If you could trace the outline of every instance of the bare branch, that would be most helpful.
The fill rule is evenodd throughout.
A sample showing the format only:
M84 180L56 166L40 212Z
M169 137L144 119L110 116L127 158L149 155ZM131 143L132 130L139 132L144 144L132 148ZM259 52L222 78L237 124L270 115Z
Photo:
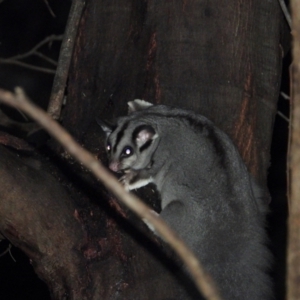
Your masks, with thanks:
M16 261L11 252L11 248L12 246L13 245L9 244L6 250L1 253L0 252L0 257L6 255L4 254L9 253L13 261L16 262Z
M9 250L11 246L11 244L9 244L7 248L6 247L6 251L5 249L1 254L0 252L0 257L4 256L8 251L9 253Z
M16 121L10 118L0 109L0 126L2 126L8 128L13 128L20 131L26 132L26 134L27 134L40 128L38 124L31 122L25 123ZM22 113L24 112L19 111L20 114L23 115L24 119L28 121L28 120L27 116Z
M275 112L282 118L289 123L290 122L288 117L287 117L281 112L277 110L277 108L263 99L258 100L263 103L269 108Z
M30 151L30 152L34 151L34 148L25 141L24 140L11 135L7 133L3 132L0 131L0 144L8 146L18 150Z
M55 74L56 71L51 69L36 66L26 63L15 60L7 59L0 59L0 64L9 64L16 65L29 69L45 73L50 74Z
M57 67L58 64L57 61L54 60L39 52L36 52L33 54L39 57L48 62L56 67Z
M187 247L182 240L178 237L174 231L170 229L162 219L151 212L152 210L146 205L136 196L125 191L123 187L118 181L100 162L95 159L91 153L84 149L54 120L41 109L31 103L26 97L20 88L16 88L16 95L0 89L0 100L4 103L24 111L35 120L55 138L60 142L67 151L87 168L99 179L103 182L105 186L115 194L121 201L141 218L152 224L154 228L172 247L187 266L194 279L197 286L204 296L210 300L216 300L221 299L213 282L209 275L205 272L202 266L192 252Z
M277 114L287 122L289 123L290 122L288 117L285 116L282 112L278 111L277 110Z
M283 13L290 28L291 30L292 26L292 22L290 14L284 0L278 0L281 7Z
M9 251L8 249L10 256L15 263L16 261L16 260L13 256L11 250L12 246L10 243L9 247Z
M49 11L49 12L53 18L56 18L56 16L53 11L49 4L50 3L46 0L44 0L45 4L47 7Z
M55 74L56 71L52 69L35 66L24 62L19 61L19 60L27 58L33 55L39 56L39 57L53 65L57 66L57 62L56 62L50 58L43 54L38 51L41 47L48 43L52 43L54 41L58 41L62 40L63 35L51 35L46 38L35 46L30 50L28 52L11 57L7 58L0 58L0 63L5 64L11 64L16 65L33 70L46 73L49 74Z
M58 65L55 76L50 99L47 111L54 119L59 119L63 102L64 94L69 71L70 64L73 52L77 30L84 6L84 0L73 0L69 15L68 22L66 28L65 33L61 47Z
M9 59L17 60L26 58L32 55L37 52L38 48L39 49L46 44L51 43L54 41L60 41L63 39L63 35L52 35L47 37L36 45L30 50L27 52L23 54L21 54L8 58Z
M290 96L283 92L280 92L280 95L286 100L290 100Z

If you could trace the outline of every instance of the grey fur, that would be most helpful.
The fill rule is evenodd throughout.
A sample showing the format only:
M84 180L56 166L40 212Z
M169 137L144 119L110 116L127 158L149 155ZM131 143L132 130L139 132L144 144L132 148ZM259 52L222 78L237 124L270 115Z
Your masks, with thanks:
M261 191L256 186L248 172L237 150L227 135L220 130L210 121L202 116L186 110L159 105L154 106L142 100L136 100L129 103L130 115L119 118L117 128L108 133L107 142L110 146L109 156L111 169L117 172L125 172L122 181L128 189L136 188L152 182L156 185L162 199L162 208L161 217L180 235L199 258L219 286L223 299L234 300L258 300L271 299L271 282L267 273L270 265L270 253L265 244L267 240L264 224L266 208L261 199Z

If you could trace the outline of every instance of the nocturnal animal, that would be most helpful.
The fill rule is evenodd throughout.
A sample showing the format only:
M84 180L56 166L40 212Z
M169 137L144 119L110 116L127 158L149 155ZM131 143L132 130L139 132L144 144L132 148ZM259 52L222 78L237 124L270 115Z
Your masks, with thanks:
M267 237L264 225L266 210L266 205L262 200L262 193L253 180L233 143L228 136L205 117L190 111L163 105L154 105L143 100L135 100L128 103L129 114L118 119L116 126L101 125L107 136L106 147L109 163L109 167L112 171L124 174L121 179L125 187L130 190L144 186L151 182L155 184L161 197L161 217L180 235L195 254L215 281L223 298L227 300L263 300L272 298L270 277L267 272L270 266L271 256L266 245Z

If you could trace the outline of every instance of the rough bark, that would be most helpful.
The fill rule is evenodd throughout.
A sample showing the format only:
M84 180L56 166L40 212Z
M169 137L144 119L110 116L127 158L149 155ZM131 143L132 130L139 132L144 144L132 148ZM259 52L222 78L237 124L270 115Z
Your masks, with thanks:
M126 113L126 103L137 97L156 103L163 103L192 109L210 118L222 129L230 135L238 147L248 167L261 184L265 186L272 129L280 80L281 58L279 43L281 13L277 1L217 1L111 1L87 0L80 24L69 80L67 104L63 112L63 125L87 148L104 161L103 135L95 122L95 117L108 118ZM80 167L64 156L68 169L60 160L54 177L45 173L44 168L37 170L23 164L15 155L1 148L0 160L1 168L0 185L0 229L11 242L25 251L31 259L38 275L48 283L54 299L179 299L179 293L193 294L194 288L190 282L185 282L186 292L179 288L180 275L173 275L177 270L166 258L157 239L147 238L128 221L134 222L142 231L147 231L144 225L129 212L123 208L93 180ZM150 187L143 195L153 205L158 205ZM63 177L67 186L62 187L57 177ZM58 154L62 153L57 146L53 148ZM62 175L58 169L65 170Z

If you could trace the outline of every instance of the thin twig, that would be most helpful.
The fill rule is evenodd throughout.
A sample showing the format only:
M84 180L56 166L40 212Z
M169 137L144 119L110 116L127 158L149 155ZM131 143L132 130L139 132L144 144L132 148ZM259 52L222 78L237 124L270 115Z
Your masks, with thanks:
M283 92L280 92L280 95L286 100L290 100L290 96L287 94Z
M277 114L283 119L287 122L289 123L290 122L289 118L285 116L282 112L278 111L277 110Z
M5 254L9 252L11 245L10 243L7 248L1 253L0 252L0 257L4 256Z
M54 41L60 41L63 39L63 35L50 35L36 45L30 50L28 52L11 57L7 58L17 60L26 58L32 55L40 48L46 44L51 43Z
M62 42L58 65L54 79L53 85L49 102L47 111L50 116L56 120L60 118L61 110L63 103L64 95L68 76L70 64L74 48L77 31L84 6L84 0L73 0L69 15L68 21L66 27L65 34Z
M41 72L49 74L55 74L56 72L57 71L47 68L46 68L35 66L30 64L15 60L7 59L0 59L0 64L8 64L20 66L25 68Z
M10 256L15 263L16 263L16 260L13 256L11 251L12 247L12 246L10 243L9 252Z
M35 55L52 64L53 65L57 66L57 62L43 54L38 51L41 47L48 43L50 43L54 41L61 41L63 37L62 35L52 35L47 37L32 48L32 49L25 53L16 55L8 58L0 58L0 63L5 64L11 64L16 65L33 70L46 73L49 74L55 74L55 70L36 66L20 61L19 60L27 58L31 56Z
M47 0L44 0L45 4L47 7L49 11L49 12L53 18L56 18L56 15L54 13Z
M290 122L288 117L287 117L281 112L276 109L278 108L276 108L268 102L267 101L263 99L259 99L259 101L266 105L266 106L272 110L287 122L289 123Z
M57 61L56 61L41 53L37 51L38 52L36 52L33 54L39 57L48 62L56 67L57 67L58 64Z
M10 256L15 263L16 261L11 252L12 245L10 244L9 244L6 250L0 254L0 257L5 255L7 253L11 254L10 255Z
M290 14L284 0L278 0L281 7L283 13L290 28L291 30L292 28L292 22Z
M21 109L35 120L55 138L59 141L68 152L94 174L99 179L103 182L106 187L110 190L127 206L141 218L152 224L155 230L162 236L164 240L170 244L187 266L194 279L197 286L205 297L210 300L219 300L221 299L213 282L209 275L205 271L193 253L187 247L184 243L166 224L161 218L152 213L150 208L134 195L126 192L123 187L118 181L99 161L95 159L93 155L83 148L54 120L41 109L30 102L20 88L16 88L16 94L6 91L0 89L0 100L6 104Z

